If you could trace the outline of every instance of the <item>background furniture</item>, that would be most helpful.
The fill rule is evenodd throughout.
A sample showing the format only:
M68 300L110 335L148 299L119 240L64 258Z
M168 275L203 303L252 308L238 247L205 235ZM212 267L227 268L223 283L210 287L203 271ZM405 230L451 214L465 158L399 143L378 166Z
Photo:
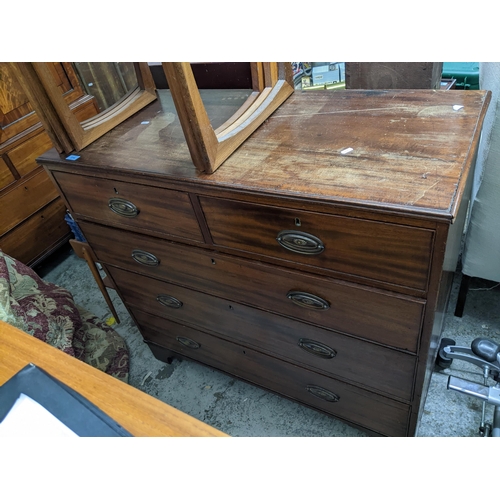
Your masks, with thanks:
M416 91L295 93L212 175L196 173L169 92L158 91L159 99L114 129L112 133L82 150L74 163L52 151L38 160L46 166L99 261L104 263L146 341L159 359L186 356L350 422L375 434L394 436L414 435L425 397L440 333L442 318L458 256L468 200L473 163L489 95L483 91L452 92ZM201 94L214 128L224 122L248 95L225 91L206 91Z
M114 288L107 275L103 280L96 265L97 259L91 249L87 242L83 242L72 239L69 242L75 253L79 257L85 260L109 308L117 323L120 322L112 301L107 291L106 287Z
M440 89L441 85L442 71L443 63L439 62L345 62L345 85L347 89Z
M500 63L480 63L480 88L492 91L492 101L487 114L479 148L471 208L470 219L465 237L462 258L462 270L463 276L460 292L455 311L455 315L462 316L471 277L477 277L496 282L500 282L500 136L500 119L499 106L500 84Z
M26 264L34 266L51 252L69 239L70 231L64 219L66 208L43 168L35 163L36 158L54 146L53 145L9 64L0 62L0 247L5 253ZM95 100L84 92L68 63L50 63L50 68L57 80L59 89L74 114L81 120L94 116L98 111Z
M0 319L84 362L123 381L128 381L129 371L129 358L127 346L122 338L111 328L90 312L76 305L70 292L65 289L41 279L31 268L0 252Z
M0 320L0 384L3 384L29 363L34 363L79 393L97 406L133 435L146 437L161 436L226 436L219 431L132 387L76 359L69 356L12 326Z

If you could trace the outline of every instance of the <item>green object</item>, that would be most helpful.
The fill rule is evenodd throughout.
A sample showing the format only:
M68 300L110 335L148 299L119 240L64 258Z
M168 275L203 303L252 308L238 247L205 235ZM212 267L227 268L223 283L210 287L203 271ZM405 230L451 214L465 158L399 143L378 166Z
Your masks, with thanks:
M442 78L452 79L456 79L456 88L460 90L475 90L479 89L479 62L443 62Z

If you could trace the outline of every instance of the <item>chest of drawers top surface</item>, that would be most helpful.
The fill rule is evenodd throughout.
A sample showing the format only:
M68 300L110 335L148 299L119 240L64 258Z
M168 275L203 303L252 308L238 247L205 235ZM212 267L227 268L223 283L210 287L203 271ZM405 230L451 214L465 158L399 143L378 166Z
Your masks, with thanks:
M452 219L456 214L463 183L471 166L490 95L487 91L390 91L295 92L213 175L198 174L193 166L169 91L158 91L159 99L79 153L80 158L72 163L52 150L43 156L39 162L70 166L77 172L78 168L105 169L109 175L122 172L153 179L161 177L182 182L199 189L218 187L231 190L296 198L303 198L408 213L414 213ZM225 121L244 100L245 91L201 91L214 128Z

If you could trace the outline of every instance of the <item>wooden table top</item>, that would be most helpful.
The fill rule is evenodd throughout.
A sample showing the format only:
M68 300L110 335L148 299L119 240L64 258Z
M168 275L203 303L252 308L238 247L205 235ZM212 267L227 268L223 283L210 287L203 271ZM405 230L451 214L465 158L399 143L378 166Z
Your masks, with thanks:
M35 364L88 399L135 436L155 437L164 436L227 436L224 433L132 387L58 350L4 322L0 321L0 384L4 383L29 363Z
M436 217L449 220L454 218L468 172L474 165L474 158L483 121L491 96L488 91L394 90L348 90L333 92L295 92L214 174L198 174L193 166L169 91L158 91L158 99L80 152L78 161L67 161L53 150L42 157L42 162L71 164L76 174L79 166L102 169L111 174L125 171L146 178L164 177L201 186L211 185L242 191L296 198L306 197L322 202L374 208L378 210ZM205 91L202 96L214 127L223 122L245 100L243 91Z

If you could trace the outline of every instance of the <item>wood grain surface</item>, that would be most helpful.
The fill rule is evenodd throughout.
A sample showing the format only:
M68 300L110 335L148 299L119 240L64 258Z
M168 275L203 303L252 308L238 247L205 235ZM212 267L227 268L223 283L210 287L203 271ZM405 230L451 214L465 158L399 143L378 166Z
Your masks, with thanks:
M56 349L6 323L0 321L0 384L4 383L29 363L35 364L88 399L135 436L225 436L225 434L170 406Z

